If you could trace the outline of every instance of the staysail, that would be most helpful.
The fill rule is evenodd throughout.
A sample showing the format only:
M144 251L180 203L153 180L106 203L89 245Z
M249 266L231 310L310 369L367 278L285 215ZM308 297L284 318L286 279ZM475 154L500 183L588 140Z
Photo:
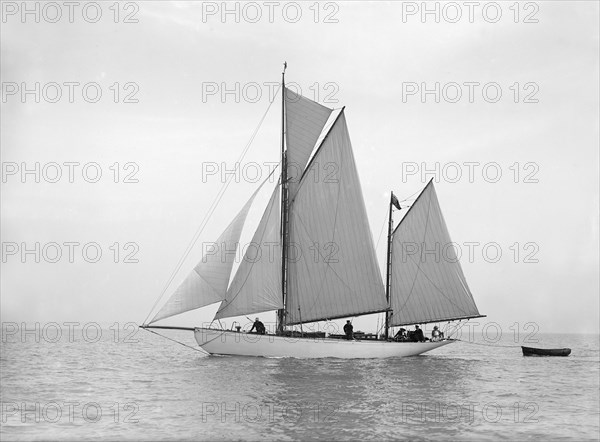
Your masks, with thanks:
M220 236L215 243L211 244L203 257L150 322L151 323L188 311L206 306L224 300L241 233L249 210L255 197L262 186L262 184L255 192L237 215Z
M393 312L390 318L390 326L396 326L476 317L480 315L464 275L444 220L432 181L430 181L403 218L393 234L392 245L392 260L390 302Z
M247 247L244 257L232 281L225 297L214 319L245 315L283 308L283 302L281 294L281 252L279 230L280 225L279 210L279 185L277 185L270 199L251 242Z
M288 186L290 198L294 196L298 188L300 178L306 167L310 156L321 133L330 115L332 110L284 87L286 118L286 143L288 148L287 152Z
M290 203L290 242L288 246L288 282L286 304L286 324L294 324L384 311L388 307L369 225L359 179L344 114L342 110L303 174L297 193Z

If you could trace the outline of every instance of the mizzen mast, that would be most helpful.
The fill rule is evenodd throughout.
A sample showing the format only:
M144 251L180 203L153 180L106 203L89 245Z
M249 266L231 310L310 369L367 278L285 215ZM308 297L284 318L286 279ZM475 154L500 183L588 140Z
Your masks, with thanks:
M389 206L389 214L388 229L387 244L386 267L386 300L389 307L390 303L390 295L391 273L391 263L392 243L391 239L393 230L392 205L393 191L391 194ZM384 338L387 340L389 336L389 320L390 312L386 310L385 315L385 327Z
M394 195L392 190L391 194L389 206L388 238L387 245L386 277L386 300L390 309L391 305L390 301L391 289L391 280L392 258L392 244L393 228L393 219L392 215L394 205L399 211L401 208L398 200ZM384 336L387 341L389 335L389 320L392 312L389 309L385 314L385 328Z
M287 171L287 157L285 147L285 71L287 67L287 62L284 62L282 74L282 83L281 87L282 95L281 141L281 254L282 273L281 278L282 288L283 308L277 311L277 333L283 333L285 325L285 312L287 292L287 253L288 231L288 194Z

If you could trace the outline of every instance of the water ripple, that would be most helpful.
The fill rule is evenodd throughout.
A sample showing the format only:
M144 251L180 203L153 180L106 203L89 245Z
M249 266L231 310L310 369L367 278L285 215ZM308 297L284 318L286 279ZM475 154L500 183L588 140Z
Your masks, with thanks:
M523 358L519 349L457 343L420 357L382 360L276 359L233 357L208 357L150 335L137 333L138 343L125 343L107 339L94 343L81 342L55 343L16 342L3 344L0 356L1 385L0 398L3 403L2 439L19 440L284 440L376 440L399 439L424 440L438 439L480 440L515 439L590 440L599 438L599 365L598 336L544 336L546 347L568 341L574 350L569 358ZM177 334L178 338L193 344L192 334Z

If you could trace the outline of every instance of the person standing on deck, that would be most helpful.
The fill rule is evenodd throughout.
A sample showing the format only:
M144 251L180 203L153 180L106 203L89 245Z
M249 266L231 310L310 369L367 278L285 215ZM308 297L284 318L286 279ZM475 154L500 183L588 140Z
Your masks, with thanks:
M349 319L343 327L346 337L347 340L352 340L353 338L353 327Z
M415 341L418 342L422 342L426 340L423 333L422 329L420 329L419 325L415 325L414 338Z

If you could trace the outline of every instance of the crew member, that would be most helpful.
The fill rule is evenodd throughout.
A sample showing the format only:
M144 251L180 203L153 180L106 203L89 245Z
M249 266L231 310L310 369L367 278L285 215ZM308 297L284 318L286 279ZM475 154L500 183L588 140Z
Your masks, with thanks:
M415 325L414 338L415 341L417 342L421 342L425 341L425 338L422 329L420 329L419 325Z
M346 323L343 328L343 329L345 333L347 341L348 340L352 340L353 338L353 327L349 319Z
M394 337L394 340L399 341L405 341L407 338L406 329L402 328L401 327Z
M252 333L256 328L256 333L259 334L265 334L266 330L264 324L260 321L258 317L256 317L252 327L249 333Z
M438 326L434 326L432 333L432 337L431 340L434 341L438 341L443 339L444 335L439 329Z

